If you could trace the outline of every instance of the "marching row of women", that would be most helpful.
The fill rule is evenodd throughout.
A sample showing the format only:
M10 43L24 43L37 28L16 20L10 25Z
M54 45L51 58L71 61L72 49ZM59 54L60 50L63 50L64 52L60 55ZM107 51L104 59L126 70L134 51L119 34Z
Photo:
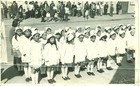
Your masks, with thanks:
M13 37L12 42L13 50L13 54L15 58L16 64L18 70L19 72L24 65L24 72L26 79L25 79L28 83L31 79L33 83L37 84L38 82L38 77L40 71L41 73L42 74L47 74L47 79L49 83L55 83L54 76L54 72L56 68L61 68L62 76L63 80L69 80L68 73L68 68L73 67L74 71L75 77L79 78L81 77L80 72L80 68L82 67L86 67L88 76L89 75L94 75L93 70L93 69L97 69L97 71L101 73L104 71L102 69L104 64L108 70L112 70L112 61L115 61L118 66L121 66L121 58L125 56L127 57L127 61L128 63L132 63L132 61L135 56L135 29L134 25L129 24L127 25L123 25L119 24L121 25L110 27L106 27L104 28L100 26L98 26L94 29L91 28L93 27L87 26L83 28L81 27L77 27L76 30L72 30L75 28L67 27L64 29L54 30L56 31L52 32L51 28L47 27L44 31L39 31L39 29L38 28L34 28L27 26L23 27L16 27L15 31L15 35Z

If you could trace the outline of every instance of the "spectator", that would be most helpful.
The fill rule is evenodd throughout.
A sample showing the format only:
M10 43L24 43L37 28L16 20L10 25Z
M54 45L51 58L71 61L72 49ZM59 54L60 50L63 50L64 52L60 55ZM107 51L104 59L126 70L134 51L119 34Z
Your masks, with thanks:
M68 21L68 16L70 13L69 6L67 4L65 7L65 21Z
M77 15L79 18L82 14L82 10L81 12L82 8L81 4L82 3L78 2L77 9Z
M89 5L88 0L84 5L84 18L85 16L88 20L89 12Z
M100 2L100 16L104 15L103 14L103 8L104 10L103 2Z
M50 9L49 13L50 11L50 16L52 20L54 19L55 11L57 10L54 10L55 5L53 1L52 1L50 5Z
M1 1L3 7L4 17L7 18L8 9L6 5Z
M120 2L119 1L116 5L116 12L117 10L116 14L120 14L122 12L120 12L122 8L122 6Z
M22 19L23 19L23 8L21 4L18 9L19 10L18 13L18 17Z
M50 8L46 0L43 5L43 7L47 14L48 11L49 13Z
M35 18L39 18L39 6L37 0L34 5L35 13Z
M114 9L113 4L111 4L110 9L110 16L113 16Z
M18 4L15 2L17 1L13 1L11 8L12 10L12 18L15 18L17 16L18 10Z
M44 8L44 4L41 3L40 7L41 17L41 22L45 22L46 12Z
M72 9L72 6L70 1L68 1L66 5L68 6L70 13L69 11L70 16L72 12L71 13Z
M12 17L12 11L11 6L8 6L8 11L10 20Z
M63 2L61 2L60 11L59 15L60 19L60 21L64 21L65 9L65 4L64 6Z
M90 8L90 17L93 18L95 17L96 11L96 4L92 2L91 1Z
M99 1L96 6L97 15L100 15L100 10Z
M107 15L108 9L108 3L106 1L106 4L104 6L104 15Z
M72 7L72 16L76 16L76 11L77 7L75 3L76 2L73 2Z
M25 19L29 18L29 8L28 1L25 1L25 3L23 7L24 10L26 15L25 18Z
M34 15L34 6L32 2L29 2L29 17L32 17L33 19Z

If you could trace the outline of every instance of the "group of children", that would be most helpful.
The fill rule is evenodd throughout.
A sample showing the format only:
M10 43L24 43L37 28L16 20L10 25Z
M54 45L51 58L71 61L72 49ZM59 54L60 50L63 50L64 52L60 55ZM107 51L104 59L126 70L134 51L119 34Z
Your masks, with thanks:
M112 64L113 60L118 66L121 66L121 59L122 57L126 57L128 63L132 63L135 56L135 36L136 38L135 31L135 26L130 24L126 25L123 25L119 24L121 25L110 27L106 27L104 28L98 25L93 30L91 26L87 26L83 28L81 27L77 27L75 31L74 28L68 27L64 29L55 30L54 33L50 27L46 27L44 31L40 31L38 28L34 28L27 26L23 27L16 27L15 32L15 34L12 39L13 50L13 54L15 58L16 64L18 71L20 71L24 66L24 72L26 79L24 79L28 82L31 80L34 84L38 84L39 83L38 79L39 75L39 71L42 74L47 74L47 79L49 83L55 83L54 76L54 72L59 70L59 72L61 68L62 78L65 80L70 80L69 75L68 77L69 68L74 68L74 73L75 77L79 78L81 77L80 72L80 68L86 68L87 70L87 74L90 75L94 75L94 69L98 69L96 70L100 73L104 72L103 71L103 66L106 66L106 69L111 70L113 69Z

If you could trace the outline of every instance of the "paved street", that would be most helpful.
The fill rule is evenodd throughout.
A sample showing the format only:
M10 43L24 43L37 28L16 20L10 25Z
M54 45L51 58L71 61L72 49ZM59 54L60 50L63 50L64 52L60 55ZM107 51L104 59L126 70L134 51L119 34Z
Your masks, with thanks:
M72 72L69 73L69 77L72 79L68 81L64 81L62 78L62 75L60 74L55 76L56 84L54 85L58 85L62 83L65 84L83 84L83 85L88 83L89 84L101 84L99 83L105 84L112 83L110 84L121 83L119 84L125 83L129 83L133 84L135 79L135 72L134 70L135 66L135 62L128 64L126 61L126 57L122 58L122 65L123 66L119 67L115 64L113 64L113 67L114 69L110 71L105 69L104 70L105 72L101 74L99 73L95 70L95 76L89 76L86 74L86 70L81 72L82 78L79 79L75 78L74 73ZM97 26L95 25L100 25L103 27L108 26L112 26L122 24L126 25L127 24L134 24L135 21L131 14L126 14L122 15L114 15L114 17L106 16L98 16L94 19L91 19L87 20L82 17L81 18L75 17L71 17L69 22L47 22L43 23L39 22L42 20L38 19L30 19L24 20L21 24L21 26L25 26L25 25L39 28L41 30L45 29L45 27L51 27L53 30L61 28L66 28L64 27L71 26L73 30L74 28L75 30L76 26L86 26L88 25L95 28ZM15 84L22 83L30 84L31 82L28 83L24 81L25 77L26 76L19 76L18 77L17 72L13 66L12 67L13 58L10 51L11 46L8 40L9 40L8 37L9 31L11 27L11 24L12 20L5 20L6 30L7 49L8 57L8 63L6 64L0 64L3 66L1 66L3 70L1 75L2 77L2 83L12 84L17 83ZM46 79L44 78L43 77L40 81L41 84L46 84L48 83Z

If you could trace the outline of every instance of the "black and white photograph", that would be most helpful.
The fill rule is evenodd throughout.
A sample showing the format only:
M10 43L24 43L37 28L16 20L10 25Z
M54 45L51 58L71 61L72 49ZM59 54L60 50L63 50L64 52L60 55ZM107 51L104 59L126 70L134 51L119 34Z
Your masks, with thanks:
M15 85L32 86L38 86L36 85L45 86L49 85L54 86L89 86L102 85L107 84L107 86L115 84L119 86L123 84L127 86L138 86L139 80L138 71L139 73L138 60L138 34L139 36L138 29L138 1L136 0L126 1L128 0L111 0L113 1L104 0L100 1L96 0L1 0L0 27L0 51L1 59L0 57L1 79L1 86L8 86L11 84Z

